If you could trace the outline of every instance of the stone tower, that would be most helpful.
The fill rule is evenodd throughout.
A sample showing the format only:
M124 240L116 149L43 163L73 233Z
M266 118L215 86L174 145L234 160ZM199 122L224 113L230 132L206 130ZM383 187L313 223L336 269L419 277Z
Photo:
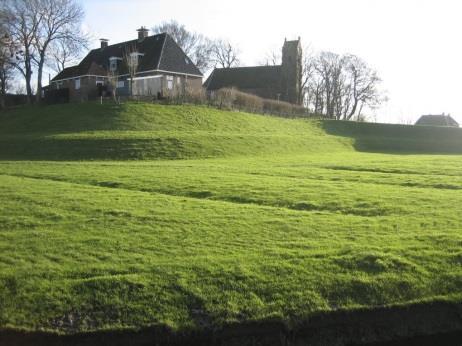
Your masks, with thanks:
M299 36L298 40L290 41L285 40L282 50L282 82L281 84L282 88L281 93L282 91L281 100L295 104L301 104L300 94L302 74L302 51L300 38Z

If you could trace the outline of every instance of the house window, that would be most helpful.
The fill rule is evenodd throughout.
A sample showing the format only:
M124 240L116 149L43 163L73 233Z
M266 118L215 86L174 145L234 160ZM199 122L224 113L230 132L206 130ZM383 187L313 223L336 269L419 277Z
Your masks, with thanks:
M111 72L115 72L117 69L117 60L110 60L110 70Z
M124 81L117 81L117 88L124 88L125 84Z
M180 85L181 85L181 78L179 75L177 78L177 84Z
M104 85L104 79L101 77L96 77L96 86L101 85L101 86Z
M59 89L61 88L63 83L61 82L63 81L58 81L60 82L56 82L56 88Z
M109 70L112 72L116 72L117 70L118 65L117 61L123 59L116 57L110 57L109 60Z
M131 66L137 67L139 63L139 58L140 56L144 56L144 54L137 52L133 52L131 53L130 54L130 62Z
M169 90L173 90L173 80L174 80L173 76L167 76L167 89Z
M79 78L74 80L75 85L75 89L78 90L80 89L80 80Z

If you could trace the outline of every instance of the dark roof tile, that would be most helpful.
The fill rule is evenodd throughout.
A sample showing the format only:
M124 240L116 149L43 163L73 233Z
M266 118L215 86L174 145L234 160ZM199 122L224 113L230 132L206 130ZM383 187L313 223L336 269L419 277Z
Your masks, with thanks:
M138 69L138 73L160 69L167 71L192 74L202 76L202 74L199 70L190 60L182 50L168 34L165 33L147 37L140 41L137 39L116 44L101 48L91 50L79 65L66 69L53 78L53 80L76 77L80 75L93 74L97 74L106 75L109 67L109 57L116 57L123 59L124 55L127 50L134 49L144 55L140 57ZM119 75L128 73L127 67L125 63L121 61L118 70Z
M167 35L163 49L162 54L158 68L160 70L171 71L189 74L202 76L201 72L190 59L176 43L169 35Z
M279 86L281 82L282 68L279 64L274 66L239 67L237 68L216 68L212 73L204 84L205 87L209 90L217 90L226 87L234 87L238 89L250 89L265 88Z
M424 115L419 118L415 125L421 125L440 126L445 126L458 127L459 125L451 116L442 114L444 115Z
M79 65L74 66L70 67L64 69L55 76L52 80L60 80L75 77L73 76L79 75Z

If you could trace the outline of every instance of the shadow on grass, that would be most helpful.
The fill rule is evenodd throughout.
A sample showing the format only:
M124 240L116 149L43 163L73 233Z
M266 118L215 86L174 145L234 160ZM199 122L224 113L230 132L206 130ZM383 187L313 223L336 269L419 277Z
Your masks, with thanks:
M0 134L6 134L10 135L19 134L37 134L48 135L89 131L109 131L122 128L130 129L131 123L131 119L124 117L124 105L108 104L100 105L96 103L90 102L88 103L47 105L39 105L18 107L7 111L0 114L1 127Z
M103 345L119 346L126 345L138 346L151 345L220 345L224 346L245 345L311 345L315 346L344 345L356 346L363 345L378 346L425 345L460 345L462 318L460 314L460 303L443 301L425 302L410 304L403 306L377 307L372 309L360 308L352 310L339 310L315 313L307 319L295 321L289 325L278 319L261 321L242 321L221 325L210 325L209 317L205 315L200 300L192 296L193 301L188 307L195 314L194 318L198 328L176 331L163 325L133 329L105 330L96 330L92 332L77 332L70 334L59 334L55 332L29 331L0 328L0 345L46 346L55 346L70 345L74 346Z
M354 147L357 151L385 153L408 154L462 154L462 129L447 127L425 126L400 125L392 124L362 123L347 121L325 120L321 123L322 128L329 134L337 136L348 137L354 139Z
M37 136L20 137L20 136L12 139L0 140L0 160L28 160L32 161L37 160L64 161L73 160L129 160L152 159L177 159L186 158L195 155L200 155L196 151L200 150L195 146L188 146L176 138L166 138L162 137L147 139L129 139L107 138L72 139L68 138L60 139Z

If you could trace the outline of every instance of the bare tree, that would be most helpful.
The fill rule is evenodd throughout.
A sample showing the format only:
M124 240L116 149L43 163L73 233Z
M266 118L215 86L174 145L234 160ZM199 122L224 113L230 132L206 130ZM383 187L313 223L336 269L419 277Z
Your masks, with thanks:
M14 57L11 62L13 66L17 69L24 78L28 103L32 102L33 93L32 92L31 80L33 72L33 58L36 53L34 42L38 28L43 19L42 14L35 11L38 3L37 0L12 0L3 4L3 9L5 16L5 23L11 39L19 48L15 52Z
M12 86L11 90L12 89L13 94L20 95L25 95L26 93L25 85L20 83L16 83Z
M86 37L82 32L80 26L84 17L84 12L80 4L73 0L35 0L37 4L36 10L43 19L39 24L34 37L33 43L37 52L32 58L36 64L37 68L37 90L36 97L39 102L41 98L42 78L43 68L46 60L49 47L54 42L61 42L65 45L67 41L80 46L86 44Z
M86 36L81 32L80 25L83 19L84 13L81 6L74 0L9 0L5 8L7 15L7 21L8 29L12 38L21 48L18 52L14 65L21 73L25 79L28 101L32 102L32 93L31 78L35 68L37 72L37 100L41 99L42 80L43 68L48 57L49 50L50 46L56 42L73 42L78 45L84 45L87 41Z
M139 62L139 54L137 50L136 44L130 44L125 50L123 54L123 59L127 67L128 73L130 77L130 95L133 96L133 85L134 79L138 70Z
M310 69L306 67L306 75L303 81L307 83L305 89L306 94L305 101L307 105L312 107L315 113L322 114L329 118L340 120L355 120L364 119L363 113L364 108L372 109L379 105L386 100L379 88L380 80L376 71L369 67L363 60L356 56L352 55L340 55L329 52L321 52L315 58L310 60Z
M14 48L13 43L7 30L7 26L5 24L5 12L0 8L0 109L5 108L6 104L6 95L9 82L11 80L13 73L12 72L13 67L11 63L14 56Z
M323 85L325 115L329 118L335 118L335 104L338 99L338 95L341 89L339 83L341 79L342 67L342 58L337 54L329 52L321 52L318 56L315 63L315 69L321 80Z
M10 86L10 82L12 81L14 75L13 66L9 63L8 58L4 53L0 53L0 105L0 109L4 109L6 106L6 98L7 92Z
M345 67L349 82L348 83L348 104L344 111L343 120L351 120L355 115L359 117L364 106L368 106L370 108L374 108L381 103L384 99L378 89L378 85L381 81L377 74L377 72L369 67L362 59L354 55L347 55L344 57L345 61Z
M108 71L106 79L107 83L108 87L109 86L111 94L115 103L117 104L118 102L117 95L118 75L117 71Z
M312 80L315 72L315 58L310 46L308 46L303 49L302 68L302 74L301 83L299 91L299 98L300 104L304 104L307 105L307 101L306 98L308 94L309 86L310 81Z
M47 62L46 61L46 65L55 72L58 73L68 66L77 64L78 61L81 56L83 46L79 44L73 40L60 40L50 44Z
M271 51L267 52L264 58L260 63L262 65L270 66L274 66L281 65L282 57L281 52L276 50Z
M182 49L185 53L201 71L206 72L211 66L211 60L210 58L212 53L213 41L201 34L187 30L187 28L183 25L174 20L168 22L164 22L159 25L153 27L152 30L154 34L166 33L170 35Z
M305 101L307 107L312 106L314 113L319 115L324 114L325 110L325 101L324 94L325 96L324 84L322 80L318 74L314 74L308 83L307 87L305 88L306 92Z
M221 40L217 40L213 47L212 59L215 63L215 65L224 68L229 68L239 66L240 63L238 55L239 55L239 50L231 45L230 41Z

